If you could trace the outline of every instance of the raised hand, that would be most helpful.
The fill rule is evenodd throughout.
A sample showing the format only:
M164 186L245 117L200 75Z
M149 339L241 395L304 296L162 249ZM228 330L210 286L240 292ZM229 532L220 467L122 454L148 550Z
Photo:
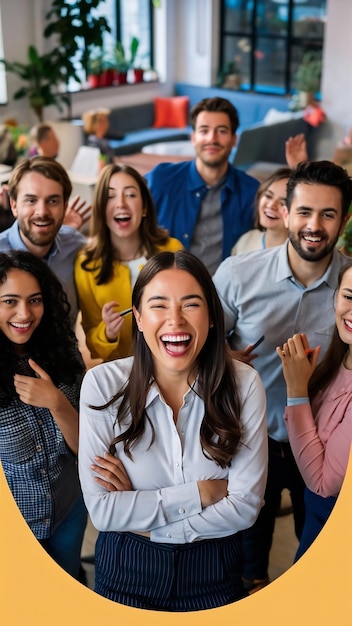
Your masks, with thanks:
M106 326L106 330L105 331L107 339L112 342L117 340L117 335L121 328L124 321L124 318L120 316L120 313L116 311L116 307L119 306L119 302L113 301L108 303L104 304L102 311L102 318Z
M305 136L303 133L301 133L289 138L285 143L285 156L289 167L294 168L298 165L299 162L307 160L308 158L307 148Z
M90 219L91 215L91 211L92 207L84 200L82 200L80 196L76 196L70 203L67 208L64 217L63 224L69 226L78 230Z

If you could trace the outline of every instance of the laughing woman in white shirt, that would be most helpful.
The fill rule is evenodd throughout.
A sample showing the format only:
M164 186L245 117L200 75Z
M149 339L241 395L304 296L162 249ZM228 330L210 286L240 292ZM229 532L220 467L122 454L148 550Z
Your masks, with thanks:
M171 611L189 611L218 607L235 601L246 596L241 579L241 558L240 531L253 525L262 506L267 472L267 442L265 412L265 393L258 373L250 366L231 359L225 347L225 334L222 308L210 276L201 261L188 252L161 252L149 260L138 277L133 294L135 356L98 365L86 373L82 388L80 414L79 471L84 498L94 526L100 531L96 546L95 565L95 591L109 599L138 608Z

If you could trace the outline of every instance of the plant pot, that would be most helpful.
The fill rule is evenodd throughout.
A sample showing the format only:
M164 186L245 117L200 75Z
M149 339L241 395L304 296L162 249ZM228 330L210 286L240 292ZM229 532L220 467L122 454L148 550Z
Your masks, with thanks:
M305 109L308 105L313 103L314 101L314 95L312 92L300 91L299 90L298 97L299 106L301 109Z
M116 76L117 84L121 85L127 83L127 72L125 72L117 71Z
M140 68L134 68L133 73L134 71L134 83L138 83L143 82L144 70Z
M91 88L96 88L100 86L100 75L98 74L92 74L87 76L88 83Z
M103 71L100 76L100 86L110 86L114 84L116 77L116 71L112 68L108 68L110 69L103 70Z

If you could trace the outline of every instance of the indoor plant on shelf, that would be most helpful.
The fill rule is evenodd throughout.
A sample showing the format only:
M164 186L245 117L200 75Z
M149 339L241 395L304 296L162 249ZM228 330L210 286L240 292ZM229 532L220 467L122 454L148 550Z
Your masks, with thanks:
M117 73L117 80L118 84L125 84L127 81L127 74L129 69L133 68L135 61L139 45L139 39L136 37L132 37L130 42L129 51L129 57L126 56L125 49L121 41L117 41L115 49L114 48L115 65Z
M111 28L105 17L99 16L95 18L94 11L100 4L107 0L77 0L73 3L70 3L65 0L52 0L51 8L46 15L46 19L55 19L47 25L44 31L44 36L47 37L55 36L57 40L57 46L63 58L65 57L73 64L72 59L75 57L77 65L83 68L86 80L88 75L90 58L93 52L97 48L102 49L104 41L104 33L111 33Z
M298 96L298 107L302 109L306 108L306 106L314 101L315 94L319 91L320 87L322 67L322 62L321 53L310 51L304 54L300 64L297 69L294 75L295 86L299 93Z
M89 59L88 64L87 79L88 83L91 88L96 88L101 86L101 77L103 69L103 55L101 50L97 48L97 50L93 52Z

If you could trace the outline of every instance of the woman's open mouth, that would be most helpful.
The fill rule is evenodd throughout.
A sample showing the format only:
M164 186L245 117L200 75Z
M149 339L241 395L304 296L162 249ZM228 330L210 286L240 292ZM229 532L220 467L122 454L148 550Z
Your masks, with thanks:
M166 334L161 336L160 338L167 352L174 354L183 354L188 347L191 341L192 336L185 332L185 334L173 335Z

